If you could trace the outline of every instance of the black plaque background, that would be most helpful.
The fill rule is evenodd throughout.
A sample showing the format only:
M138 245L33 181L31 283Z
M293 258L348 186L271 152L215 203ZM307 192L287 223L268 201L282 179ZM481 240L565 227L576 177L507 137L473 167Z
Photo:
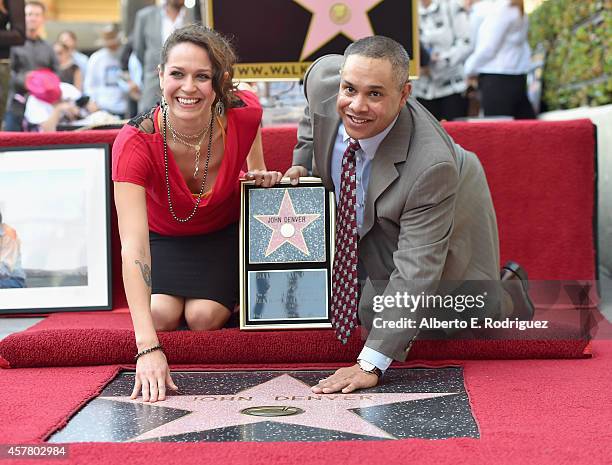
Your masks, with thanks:
M312 15L309 11L291 0L209 0L212 10L213 28L233 37L233 43L237 50L240 63L296 62L300 61L300 56ZM419 33L413 27L412 5L415 0L384 0L373 8L368 14L375 33L395 39L405 47L411 58L415 57L412 36ZM306 61L313 61L326 54L338 53L342 54L351 41L343 35L338 35L310 56L306 57Z

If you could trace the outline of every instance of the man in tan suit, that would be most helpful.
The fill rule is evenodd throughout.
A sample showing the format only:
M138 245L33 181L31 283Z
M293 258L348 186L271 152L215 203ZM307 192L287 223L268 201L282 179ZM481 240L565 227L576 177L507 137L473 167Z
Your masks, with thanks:
M308 104L298 129L298 142L294 152L293 166L286 173L295 185L300 177L313 173L319 176L326 187L335 190L338 202L342 159L349 139L359 141L359 148L356 152L356 220L360 266L367 276L359 302L359 315L362 325L371 330L357 364L339 370L313 388L316 393L347 392L376 385L392 360L404 360L419 328L391 327L383 323L454 313L453 318L459 314L452 309L437 310L418 308L411 312L403 305L389 305L382 311L374 310L374 299L408 294L415 296L440 294L442 286L454 292L475 293L464 284L474 282L482 284L478 289L487 291L486 307L476 314L465 311L466 317L507 316L512 312L514 295L506 295L499 291L499 249L496 219L486 178L477 157L454 143L435 118L410 96L411 85L408 79L408 55L401 45L387 37L375 36L359 40L348 47L344 55L325 56L314 62L305 75L304 86ZM529 313L533 310L520 279L526 277L518 265L512 263L503 279L511 279L517 283Z

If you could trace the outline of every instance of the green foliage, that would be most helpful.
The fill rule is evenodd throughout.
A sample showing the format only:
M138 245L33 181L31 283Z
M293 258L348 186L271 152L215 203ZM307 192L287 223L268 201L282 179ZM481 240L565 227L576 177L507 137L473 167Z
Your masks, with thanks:
M543 75L544 91L543 100L550 109L564 109L582 106L596 106L612 103L612 48L610 41L612 26L612 0L547 0L530 15L530 41L532 48L541 43L547 54Z

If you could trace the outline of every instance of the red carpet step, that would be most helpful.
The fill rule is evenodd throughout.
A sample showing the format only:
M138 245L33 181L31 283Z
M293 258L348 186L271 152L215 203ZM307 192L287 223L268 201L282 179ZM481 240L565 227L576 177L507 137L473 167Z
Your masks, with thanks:
M8 337L0 342L0 362L5 368L131 364L136 350L129 314L113 312L54 314L28 330ZM243 364L341 363L354 361L363 345L359 333L343 346L337 342L332 330L261 331L254 332L225 329L218 331L179 331L160 333L160 340L171 364L220 364L224 365ZM494 339L419 340L414 344L410 354L410 360L515 359L584 358L589 339L575 326L562 322L551 323L547 329L523 331L500 330L494 333Z

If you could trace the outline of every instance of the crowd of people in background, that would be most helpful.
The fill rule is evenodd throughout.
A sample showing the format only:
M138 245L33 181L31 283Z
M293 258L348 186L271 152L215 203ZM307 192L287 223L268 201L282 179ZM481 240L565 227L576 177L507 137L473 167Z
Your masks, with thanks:
M78 125L82 126L117 122L148 110L159 101L158 66L162 44L175 29L194 21L192 11L184 6L184 0L168 0L162 4L143 8L137 14L132 35L125 39L115 25L109 25L100 31L99 49L89 56L79 51L77 34L68 30L61 32L55 39L43 38L46 10L45 4L37 0L0 0L0 78L4 67L10 66L10 81L0 97L0 106L4 108L3 129L7 131L43 131ZM527 97L526 76L531 67L530 52L527 40L528 18L524 11L523 0L418 0L420 44L420 77L413 82L415 96L439 120L463 119L470 116L526 118L535 118L534 110Z
M168 0L161 6L155 5L141 9L137 14L133 35L125 39L116 25L109 25L101 29L97 45L102 47L88 56L78 50L78 38L72 30L62 31L53 42L43 38L46 13L45 3L37 0L0 0L0 35L1 39L0 64L11 68L5 75L10 77L6 86L5 104L0 98L3 113L3 131L45 131L82 126L118 123L152 107L159 101L158 67L161 46L172 31L195 20L184 4L184 0Z
M429 57L427 65L421 67L421 76L414 83L414 93L421 103L439 120L450 120L472 116L478 111L470 110L470 99L478 88L480 112L486 117L511 117L517 119L535 118L534 110L527 96L527 75L531 67L531 53L528 41L528 19L524 9L523 0L420 0L419 8L421 45Z

